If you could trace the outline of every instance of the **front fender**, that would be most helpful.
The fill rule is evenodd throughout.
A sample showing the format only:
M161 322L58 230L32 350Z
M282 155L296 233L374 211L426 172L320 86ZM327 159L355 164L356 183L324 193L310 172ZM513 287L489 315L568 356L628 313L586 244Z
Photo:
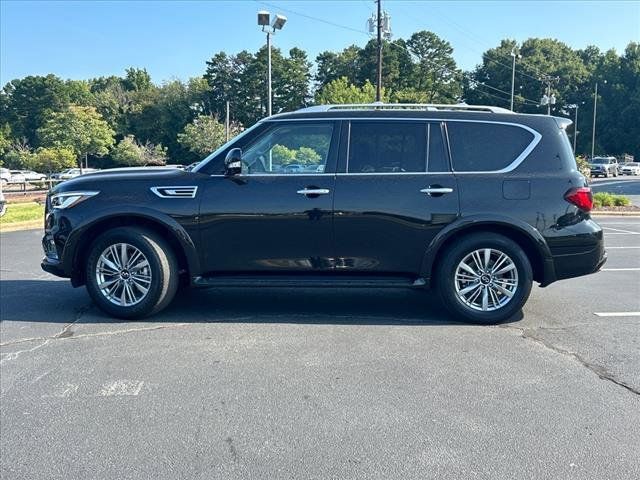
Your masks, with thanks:
M78 256L84 246L95 238L92 230L101 224L123 219L133 219L138 218L162 226L170 231L183 250L190 272L200 273L200 263L195 244L188 232L171 216L153 209L141 206L131 205L120 205L116 207L101 209L93 213L90 217L73 228L65 243L63 257L63 269L72 279L77 276L76 268Z

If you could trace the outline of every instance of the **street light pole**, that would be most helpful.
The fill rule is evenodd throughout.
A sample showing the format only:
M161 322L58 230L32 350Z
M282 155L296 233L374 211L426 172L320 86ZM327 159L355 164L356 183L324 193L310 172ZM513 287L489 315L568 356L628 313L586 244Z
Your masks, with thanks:
M277 30L281 30L286 22L287 18L278 14L275 15L272 22L270 13L266 11L258 11L258 25L262 27L262 31L266 33L267 37L267 54L268 58L267 75L267 116L272 116L272 66L271 43L271 36L275 34Z
M595 147L596 120L597 116L597 108L598 88L598 84L597 82L595 83L594 102L593 120L592 131L592 138L591 155L591 159L595 158L594 157Z
M271 43L271 32L267 31L267 53L268 57L267 80L268 91L267 106L267 115L268 117L272 115L272 66Z
M376 101L379 102L381 101L382 69L382 19L381 0L377 0L377 65L377 74L376 97Z

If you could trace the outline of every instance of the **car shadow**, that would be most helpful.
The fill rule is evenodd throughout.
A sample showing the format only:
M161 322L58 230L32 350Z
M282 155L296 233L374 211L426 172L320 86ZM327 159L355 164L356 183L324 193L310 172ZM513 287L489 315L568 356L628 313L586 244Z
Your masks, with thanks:
M251 323L271 323L385 325L465 325L449 315L433 292L421 290L397 289L365 289L361 288L339 289L330 288L314 289L301 288L297 289L264 287L260 288L248 288L182 289L168 308L156 315L136 322L161 323L168 322L207 323L228 322ZM109 317L93 305L84 288L72 288L67 281L34 280L1 280L0 285L0 321L62 323L125 323L129 321ZM507 321L516 321L522 318L521 313Z

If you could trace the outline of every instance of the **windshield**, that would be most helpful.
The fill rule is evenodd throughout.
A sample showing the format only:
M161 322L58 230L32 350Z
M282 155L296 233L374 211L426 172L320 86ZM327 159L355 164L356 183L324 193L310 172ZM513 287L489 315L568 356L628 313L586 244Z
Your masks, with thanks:
M240 139L256 128L262 122L258 122L251 127L245 130L222 145L217 149L206 157L194 168L193 168L192 172L198 172L204 168L210 160L216 157L219 153L223 151L233 143Z
M609 159L601 158L594 158L591 163L596 164L606 164L610 163Z

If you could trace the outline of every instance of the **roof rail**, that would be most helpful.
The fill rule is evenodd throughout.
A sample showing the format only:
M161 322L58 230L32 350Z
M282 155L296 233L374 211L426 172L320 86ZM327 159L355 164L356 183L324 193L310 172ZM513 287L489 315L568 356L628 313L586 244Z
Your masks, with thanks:
M388 103L376 102L367 104L352 104L320 105L303 108L296 111L298 113L304 113L325 112L335 110L414 110L437 111L469 111L499 113L513 113L512 111L501 107L480 105L454 104L423 104L401 103Z

